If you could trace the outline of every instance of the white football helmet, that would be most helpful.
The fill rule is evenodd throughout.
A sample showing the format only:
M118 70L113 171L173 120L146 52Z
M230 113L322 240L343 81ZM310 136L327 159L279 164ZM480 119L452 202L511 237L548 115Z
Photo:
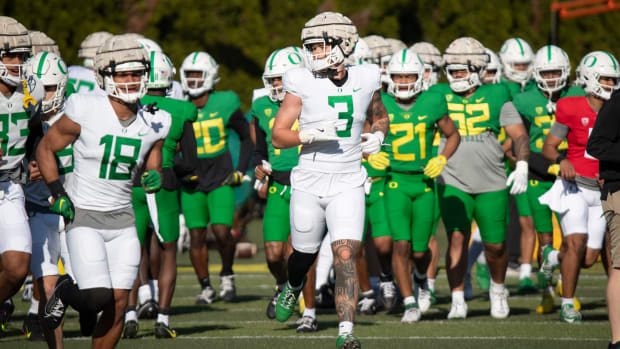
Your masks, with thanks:
M482 83L480 76L484 76L484 71L490 59L489 55L486 53L485 48L480 42L473 38L469 37L461 37L450 43L443 56L445 63L445 71L450 87L453 91L458 93L467 91L476 86L480 86ZM466 70L468 74L462 78L454 78L450 71Z
M33 56L41 52L47 51L53 53L58 56L60 56L59 48L55 41L48 36L44 33L39 31L34 31L30 30L29 34L31 41L32 48L31 49L31 55Z
M413 45L410 49L414 52L418 54L424 63L425 67L425 71L430 73L423 79L423 89L427 91L430 86L437 84L441 75L441 70L444 65L442 54L433 44L426 42L420 42Z
M511 81L521 84L523 87L531 79L532 69L532 63L534 59L534 54L529 44L524 40L520 38L510 38L503 43L499 53L503 68L503 73L505 77ZM515 64L528 64L528 70L515 70Z
M584 87L585 83L581 75L581 72L585 59L588 55L585 55L580 61L575 70L575 81L574 79L573 85L577 86Z
M388 83L388 79L386 67L391 57L392 52L392 48L389 42L384 38L378 35L370 35L364 38L367 43L372 53L372 58L370 62L378 65L381 69L381 81L384 85Z
M78 57L83 59L83 66L92 69L94 66L94 58L96 54L98 49L105 41L113 36L111 33L103 31L99 32L95 32L90 34L81 42L80 47L78 51Z
M150 51L150 69L149 80L147 84L147 89L168 89L171 87L176 71L174 66L168 57L162 52L154 51Z
M350 56L345 59L345 64L350 65L360 65L366 62L371 62L373 54L365 40L361 38L359 38L356 44L353 52Z
M275 87L271 84L274 78L282 78L285 72L293 68L302 67L305 65L302 56L293 47L289 47L277 50L270 54L265 64L265 69L262 77L265 88L269 91L269 97L272 102L282 102L285 95L282 85Z
M553 92L558 91L565 87L570 76L570 69L571 67L569 58L565 51L558 47L553 45L546 45L539 49L536 54L533 65L533 76L539 89L551 95ZM556 78L543 78L541 73L547 71L560 71L561 73L560 77Z
M188 94L191 97L198 97L209 91L213 90L215 84L219 82L218 71L219 67L215 60L206 52L191 52L184 60L181 66L181 82L184 92ZM201 77L197 78L187 78L187 72L201 72Z
M301 37L307 60L310 69L315 73L336 68L352 53L359 37L355 26L349 18L337 12L324 12L317 15L305 23L301 33ZM327 52L327 46L331 46L328 54L321 53L316 55L312 53L312 44L323 44L323 52Z
M98 50L94 60L94 68L96 81L99 86L109 95L131 104L135 103L146 94L150 68L150 61L146 51L138 41L125 35L117 35L110 38L103 43ZM118 83L114 81L114 73L124 71L141 71L141 78L139 82L131 83ZM129 88L133 85L137 85L137 92L129 92Z
M150 39L143 37L141 37L137 39L142 45L145 50L149 53L153 51L158 52L163 52L162 48L154 41Z
M485 70L485 75L483 79L483 84L496 84L500 83L502 72L502 67L501 62L499 58L496 53L489 49L485 48L486 53L489 55L490 60ZM487 78L487 74L491 72L495 72L492 78Z
M67 66L63 60L57 54L50 52L44 51L38 53L28 61L28 65L27 70L29 75L36 75L42 82L44 86L55 86L56 90L53 96L49 99L42 101L42 112L47 113L53 110L61 111L64 106L66 89L68 76L67 73Z
M26 28L18 21L10 17L0 16L0 58L7 54L18 54L22 56L22 63L14 64L4 64L0 59L0 80L4 83L11 86L15 86L23 80L25 76L25 66L24 64L30 55L31 49L31 41ZM17 69L17 75L13 75L9 72Z
M388 84L387 93L394 97L403 100L407 100L420 93L423 89L424 64L421 58L414 52L408 49L404 49L393 54L387 68L388 78ZM398 83L394 82L393 77L394 74L411 74L416 76L415 82L411 83Z
M584 88L586 92L605 100L609 99L614 91L620 88L620 79L619 64L616 58L608 52L602 51L595 51L586 55L583 60L583 63L580 74L584 82ZM611 86L600 83L600 77L607 77L615 79L615 84Z

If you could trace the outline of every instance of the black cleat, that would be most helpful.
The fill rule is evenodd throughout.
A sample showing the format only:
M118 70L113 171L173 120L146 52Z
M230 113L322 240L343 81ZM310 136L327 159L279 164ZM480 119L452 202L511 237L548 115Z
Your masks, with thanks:
M149 300L144 303L140 305L137 311L137 315L138 319L157 319L158 307L154 300Z
M176 338L177 335L175 330L172 329L167 325L161 322L157 322L155 325L155 337L159 339L167 339Z
M139 330L139 326L137 321L133 320L129 320L124 323L123 331L122 334L122 338L125 339L132 339L137 338L137 335Z
M5 326L8 322L15 309L14 303L13 302L11 298L10 298L0 305L0 331L4 331L5 330Z
M25 318L22 327L22 331L27 338L31 341L46 341L42 331L38 316L37 314L28 313Z
M57 280L56 287L51 295L48 300L44 308L44 312L43 316L49 329L53 330L60 326L66 310L66 306L65 305L60 298L59 294L61 290L65 287L69 287L72 283L72 279L67 275L63 275Z

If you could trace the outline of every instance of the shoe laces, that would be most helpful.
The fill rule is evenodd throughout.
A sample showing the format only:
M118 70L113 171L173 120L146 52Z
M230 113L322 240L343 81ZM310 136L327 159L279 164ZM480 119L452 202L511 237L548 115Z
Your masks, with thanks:
M384 282L380 284L381 291L384 297L394 297L395 292L393 284L390 282Z
M230 275L226 276L222 276L221 279L221 285L222 289L228 290L232 290L235 288L234 281L234 275Z
M287 308L291 308L295 305L297 298L293 290L287 287L284 292L283 301L283 302L286 307Z
M64 305L61 300L57 298L55 303L53 303L53 306L51 310L46 315L57 318L63 316L64 312Z

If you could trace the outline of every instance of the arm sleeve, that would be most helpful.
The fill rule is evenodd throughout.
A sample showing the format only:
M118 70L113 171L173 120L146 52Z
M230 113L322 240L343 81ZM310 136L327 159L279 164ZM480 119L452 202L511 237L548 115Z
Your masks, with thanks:
M252 155L252 141L250 136L249 125L245 117L239 108L231 116L228 122L228 126L234 130L238 134L240 141L240 152L237 170L243 173L246 172L249 165L249 162Z
M266 134L263 129L259 127L259 123L257 118L252 118L252 122L254 126L256 137L256 149L255 147L253 162L254 166L258 166L258 165L262 164L262 160L268 160L268 150L266 140Z
M550 130L550 134L562 139L565 139L569 131L569 127L568 126L561 123L556 120L556 121L552 126Z
M588 153L600 160L620 163L620 137L618 137L618 132L620 128L620 93L616 92L608 102L604 104L597 116L595 124L589 137L586 149Z
M183 130L181 138L179 141L180 147L180 152L175 157L174 170L177 176L181 178L188 174L193 173L196 167L198 160L196 151L197 147L192 122L187 120L183 125Z
M501 109L500 114L500 125L503 127L515 124L522 123L521 117L513 103L511 101L504 103Z
M552 164L544 158L541 153L531 152L528 160L529 170L535 173L544 178L544 177L549 176L548 171L549 166Z

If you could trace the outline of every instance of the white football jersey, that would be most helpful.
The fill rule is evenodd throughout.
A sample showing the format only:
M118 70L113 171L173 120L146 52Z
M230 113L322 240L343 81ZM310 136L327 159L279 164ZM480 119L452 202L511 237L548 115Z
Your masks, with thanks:
M264 96L268 96L270 93L269 89L265 88L258 88L260 89L255 89L253 90L252 101L253 102L257 99L262 97Z
M380 69L375 65L360 65L347 68L348 74L346 82L340 87L335 85L330 79L317 77L308 68L297 68L287 71L283 77L284 91L302 98L302 109L299 119L299 130L317 127L320 123L328 121L339 121L338 131L339 141L319 142L302 146L299 159L299 168L326 173L347 173L360 171L362 154L361 147L361 135L366 117L366 113L374 93L381 88Z
M167 97L179 100L186 100L186 99L183 93L183 89L181 84L177 81L176 80L172 82L172 86L168 89L166 96Z
M58 167L59 180L63 183L64 188L68 191L71 185L73 174L73 145L69 144L65 149L55 154L56 160ZM49 189L43 180L36 182L28 182L24 189L26 201L31 202L37 205L45 207L49 206L48 198L51 196ZM53 117L47 121L42 121L43 134L45 134L52 124L56 122L65 112L61 111Z
M68 66L68 84L72 85L76 93L85 94L92 94L104 96L107 96L106 92L100 88L96 82L95 77L94 71L82 66Z
M0 161L0 171L5 170L11 170L17 168L24 157L26 152L26 141L29 134L29 121L31 117L30 112L24 109L24 104L25 96L22 84L18 84L14 93L8 98L0 93L0 146L3 151L3 155ZM27 80L27 85L28 95L33 98L38 104L45 96L45 91L42 82L34 76L30 76Z
M146 156L156 141L165 139L168 134L171 122L170 114L160 109L152 113L141 107L135 120L126 127L121 124L107 97L91 95L73 94L66 100L65 115L81 127L80 134L73 144L74 156L74 175L69 194L76 207L98 211L109 211L131 207L132 189L132 178L144 162Z

